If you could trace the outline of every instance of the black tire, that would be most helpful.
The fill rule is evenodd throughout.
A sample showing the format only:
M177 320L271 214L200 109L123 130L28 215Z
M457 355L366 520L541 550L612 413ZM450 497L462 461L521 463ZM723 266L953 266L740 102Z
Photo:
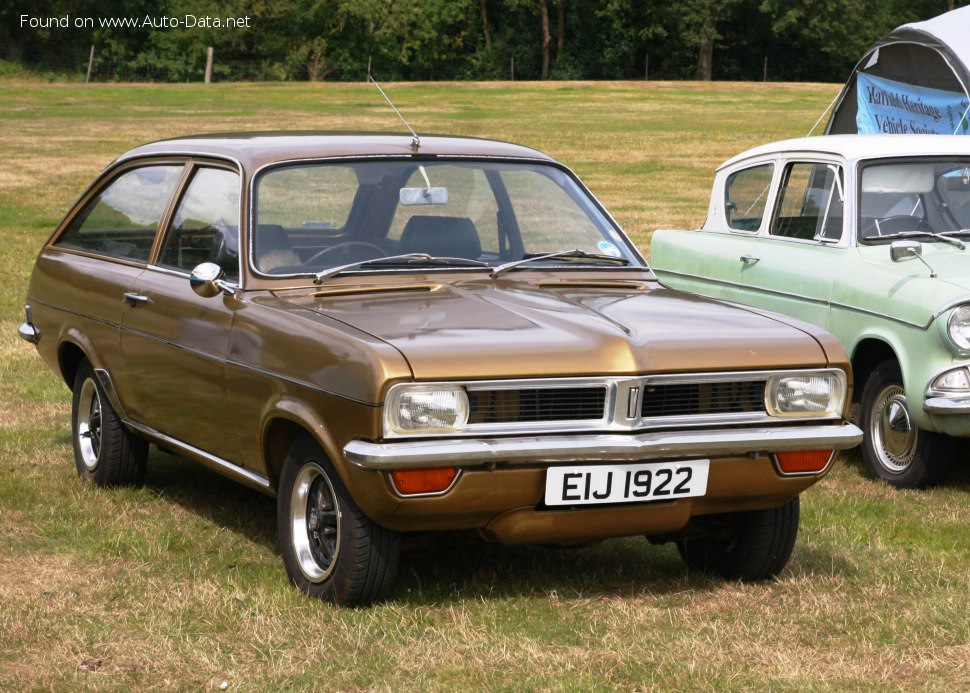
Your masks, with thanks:
M100 487L106 487L143 484L148 453L148 442L125 427L112 407L89 362L85 359L80 365L75 377L72 404L72 441L77 473L84 480Z
M799 499L797 496L783 506L773 509L738 513L722 516L722 530L708 537L682 539L677 542L678 550L688 566L732 580L757 581L773 578L779 574L788 563L796 540L799 522Z
M860 407L860 422L865 435L862 448L862 458L866 471L872 478L881 479L898 488L925 488L942 483L945 479L955 450L953 439L945 435L918 429L913 425L905 395L900 367L895 360L888 360L879 364L870 375L864 386Z
M361 606L385 599L396 577L400 542L399 534L381 527L370 520L356 504L320 446L308 436L301 436L290 446L281 474L278 498L278 530L281 553L289 578L298 589L311 596L342 606Z

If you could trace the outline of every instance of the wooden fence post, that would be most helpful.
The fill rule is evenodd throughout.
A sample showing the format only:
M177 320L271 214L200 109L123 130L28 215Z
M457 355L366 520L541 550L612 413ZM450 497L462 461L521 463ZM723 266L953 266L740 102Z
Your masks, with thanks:
M214 47L209 46L207 50L207 58L204 81L207 84L211 83L213 63L214 57Z

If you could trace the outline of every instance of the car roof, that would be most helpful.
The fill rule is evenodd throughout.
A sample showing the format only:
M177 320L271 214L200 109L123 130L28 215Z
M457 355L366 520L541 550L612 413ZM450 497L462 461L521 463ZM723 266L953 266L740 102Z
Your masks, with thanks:
M760 146L746 151L724 162L718 170L731 166L747 159L780 153L833 154L852 160L901 156L936 155L970 155L970 137L961 135L901 135L868 135L846 134L842 135L830 135L784 140Z
M444 156L498 158L524 158L552 162L552 158L528 147L487 139L433 135L420 136L420 145L416 152L413 148L413 138L408 134L320 131L276 131L272 132L248 132L196 135L162 140L137 147L119 157L119 161L150 155L190 155L226 158L239 162L246 171L252 171L266 164L292 160L343 157L395 156Z

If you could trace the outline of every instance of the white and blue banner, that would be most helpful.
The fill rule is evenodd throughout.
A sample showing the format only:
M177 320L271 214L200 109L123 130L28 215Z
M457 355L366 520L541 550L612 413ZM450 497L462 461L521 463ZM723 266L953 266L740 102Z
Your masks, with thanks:
M970 102L965 94L917 86L859 72L857 76L857 93L858 107L856 121L858 134L967 134L970 129Z

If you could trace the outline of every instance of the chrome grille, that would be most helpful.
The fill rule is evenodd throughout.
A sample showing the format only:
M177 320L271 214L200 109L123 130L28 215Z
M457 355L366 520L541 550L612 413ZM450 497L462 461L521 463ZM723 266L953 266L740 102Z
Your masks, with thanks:
M765 413L764 396L766 381L762 380L698 383L648 384L643 388L641 414L643 418L726 414Z
M558 388L534 388L479 390L469 389L469 424L560 422L565 421L595 421L604 419L607 387L562 387Z

